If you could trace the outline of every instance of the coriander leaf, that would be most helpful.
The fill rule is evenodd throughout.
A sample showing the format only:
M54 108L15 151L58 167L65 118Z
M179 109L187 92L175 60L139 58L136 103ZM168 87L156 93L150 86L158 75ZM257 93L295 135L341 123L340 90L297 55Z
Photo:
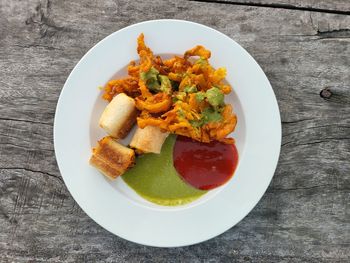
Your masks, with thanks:
M206 107L202 113L202 119L204 120L205 124L211 122L216 122L221 121L223 117L222 116L220 113L211 107L208 107L207 109Z
M208 100L209 103L214 107L216 107L224 104L224 94L216 87L212 87L212 88L206 91L206 96Z
M218 122L222 120L223 118L221 114L218 111L211 107L206 107L201 114L201 119L197 120L191 120L189 121L192 126L196 128L200 127L208 123L213 122Z
M196 86L188 86L184 87L184 92L190 93L194 93L198 91L197 90Z
M196 128L200 127L204 125L204 123L203 119L199 119L201 120L191 120L189 121L192 126Z
M203 92L197 92L195 96L196 100L199 102L203 101L205 98L205 93Z
M148 72L142 72L140 73L140 77L146 84L146 85L150 90L155 91L160 91L160 84L158 80L158 77L159 71L153 67L152 66Z
M169 94L171 92L172 88L171 83L168 77L164 75L159 75L158 78L159 79L161 84L160 87L160 91L164 92Z

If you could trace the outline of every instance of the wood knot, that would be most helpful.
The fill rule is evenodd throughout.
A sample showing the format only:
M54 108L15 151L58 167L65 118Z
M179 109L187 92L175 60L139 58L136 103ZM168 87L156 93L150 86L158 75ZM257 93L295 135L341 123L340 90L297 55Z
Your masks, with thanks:
M332 93L329 88L325 88L320 91L320 96L325 99L330 99L330 98L332 95Z

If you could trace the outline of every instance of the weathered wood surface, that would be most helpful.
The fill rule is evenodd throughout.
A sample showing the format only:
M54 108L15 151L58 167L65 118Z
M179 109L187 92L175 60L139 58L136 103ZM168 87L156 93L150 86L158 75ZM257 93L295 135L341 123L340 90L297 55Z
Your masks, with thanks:
M332 12L337 13L337 12L350 14L350 7L349 0L213 0L213 2L218 2L234 4L238 5L242 5L268 7L283 8L290 9L315 11L328 12ZM193 0L198 1L211 2L210 0Z
M0 0L0 262L127 262L159 261L164 262L330 262L349 262L350 255L350 16L280 8L180 1L111 1L38 1L12 1ZM243 221L225 233L207 242L189 247L170 249L151 248L134 244L112 235L94 223L75 203L63 183L55 161L52 137L54 111L60 91L70 71L88 49L107 35L132 23L155 18L174 18L191 20L211 26L229 35L249 51L261 65L271 82L279 103L283 125L283 141L279 164L272 183L261 201ZM333 1L330 8L336 9L339 2L343 9L349 9L348 1ZM320 91L328 87L333 95L328 99L320 98Z

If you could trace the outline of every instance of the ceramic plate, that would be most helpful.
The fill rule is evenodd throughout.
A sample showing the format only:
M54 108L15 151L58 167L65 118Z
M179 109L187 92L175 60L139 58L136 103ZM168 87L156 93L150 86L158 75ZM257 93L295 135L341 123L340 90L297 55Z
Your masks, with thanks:
M189 245L201 242L217 236L232 227L245 217L258 202L266 190L273 176L279 156L281 140L281 128L279 111L275 96L267 77L254 59L237 43L225 35L209 27L192 22L177 20L155 20L132 25L115 32L98 43L80 60L69 76L63 88L57 106L54 127L54 143L57 162L64 181L75 200L90 217L107 230L127 240L146 245L162 247L172 247ZM223 66L227 68L227 80L232 86L234 91L226 98L226 103L231 103L238 118L238 124L235 131L230 135L235 138L239 156L239 163L233 178L223 186L212 191L190 204L174 207L159 206L142 199L119 178L113 182L107 179L88 163L92 148L101 137L105 136L103 130L98 127L98 120L106 104L101 98L101 90L97 88L104 85L111 78L126 75L126 65L132 60L137 60L136 39L142 31L145 35L145 40L154 53L166 56L180 54L198 44L203 45L212 52L211 63L214 67Z

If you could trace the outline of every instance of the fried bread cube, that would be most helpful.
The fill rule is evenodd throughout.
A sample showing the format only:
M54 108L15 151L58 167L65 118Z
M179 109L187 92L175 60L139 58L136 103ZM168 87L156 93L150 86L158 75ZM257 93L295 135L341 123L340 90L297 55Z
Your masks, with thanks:
M135 151L118 143L116 140L109 136L107 136L100 140L95 148L93 148L93 153L90 159L90 164L100 170L107 178L114 179L121 175L130 167L134 165L135 159Z
M159 154L161 151L162 146L165 140L169 134L168 132L162 132L160 128L153 126L146 126L146 127L142 129L138 127L130 143L130 147L134 148L136 149L138 153L155 153Z
M112 99L112 100L106 107L100 118L99 123L100 127L101 127L111 136L117 139L121 139L125 138L135 123L138 112L136 108L134 99L130 97L123 93L120 93Z

